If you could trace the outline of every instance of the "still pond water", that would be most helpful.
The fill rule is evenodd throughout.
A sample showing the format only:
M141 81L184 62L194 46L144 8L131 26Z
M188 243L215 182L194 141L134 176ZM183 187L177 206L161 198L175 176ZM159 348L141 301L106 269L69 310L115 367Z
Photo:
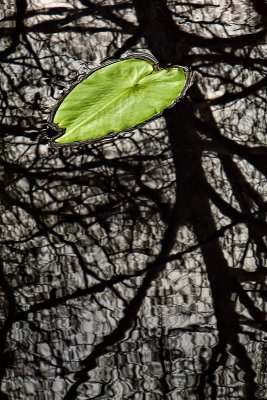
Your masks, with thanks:
M266 306L267 195L266 102L266 7L255 1L151 1L76 0L66 1L30 0L4 1L0 5L0 72L1 76L0 231L0 360L1 400L70 400L75 399L190 400L267 399L266 352L267 331ZM75 146L53 147L49 141L56 133L47 123L52 109L71 87L106 58L118 58L130 51L152 52L163 67L170 64L186 65L196 72L196 78L186 97L160 117L118 138Z

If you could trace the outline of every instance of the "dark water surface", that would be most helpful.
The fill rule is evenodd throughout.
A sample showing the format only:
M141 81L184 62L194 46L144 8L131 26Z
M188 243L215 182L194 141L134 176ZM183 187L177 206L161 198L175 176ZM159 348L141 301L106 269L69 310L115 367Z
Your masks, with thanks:
M94 0L2 0L0 4L1 146L0 162L1 252L0 277L0 356L1 400L64 400L109 399L158 400L267 399L266 352L267 331L266 306L267 195L266 100L267 2L256 0L202 0L190 1L136 0L132 1ZM169 64L189 65L197 74L197 80L184 99L158 119L118 139L75 147L51 148L46 141L56 133L46 124L51 110L72 84L107 57L119 57L129 50L146 49L156 56L162 66Z

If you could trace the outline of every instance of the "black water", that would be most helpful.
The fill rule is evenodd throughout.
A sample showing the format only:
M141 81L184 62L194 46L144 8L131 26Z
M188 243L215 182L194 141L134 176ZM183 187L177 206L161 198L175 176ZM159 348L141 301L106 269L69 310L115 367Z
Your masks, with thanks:
M66 1L24 0L11 1L3 0L0 7L1 141L0 241L1 247L0 284L1 307L0 354L1 399L54 400L116 399L153 400L267 399L266 360L267 323L266 316L267 185L266 112L266 3L257 0L231 1L182 1L144 0L124 1L76 0ZM196 81L184 99L158 119L118 139L75 147L52 148L47 141L56 134L47 124L51 110L66 91L84 74L108 57L121 57L127 50L147 49L164 65L177 64L190 66L196 73Z

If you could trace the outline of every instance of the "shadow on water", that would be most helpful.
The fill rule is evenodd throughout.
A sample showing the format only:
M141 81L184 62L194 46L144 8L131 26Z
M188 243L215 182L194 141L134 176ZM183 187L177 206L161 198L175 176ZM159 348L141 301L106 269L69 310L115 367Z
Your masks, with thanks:
M76 0L68 2L17 0L11 3L5 0L0 10L1 136L1 192L0 335L0 399L80 400L84 399L183 400L267 399L266 378L266 284L267 212L266 85L266 4L257 0L188 2L153 0L116 1ZM128 50L148 49L162 65L177 64L190 66L198 77L185 98L161 117L118 139L73 147L51 148L47 143L54 133L46 124L52 108L73 83L106 58L121 57Z

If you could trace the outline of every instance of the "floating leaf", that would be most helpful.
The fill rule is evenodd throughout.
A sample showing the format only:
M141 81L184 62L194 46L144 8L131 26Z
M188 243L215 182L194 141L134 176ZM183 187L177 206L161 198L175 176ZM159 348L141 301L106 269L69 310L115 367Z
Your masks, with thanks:
M187 69L177 66L160 69L154 63L144 59L128 58L105 66L94 71L85 79L75 86L73 90L62 101L55 113L53 121L59 128L65 128L65 133L58 137L55 141L62 144L102 138L109 134L124 131L134 127L154 117L173 104L183 94L188 78Z

